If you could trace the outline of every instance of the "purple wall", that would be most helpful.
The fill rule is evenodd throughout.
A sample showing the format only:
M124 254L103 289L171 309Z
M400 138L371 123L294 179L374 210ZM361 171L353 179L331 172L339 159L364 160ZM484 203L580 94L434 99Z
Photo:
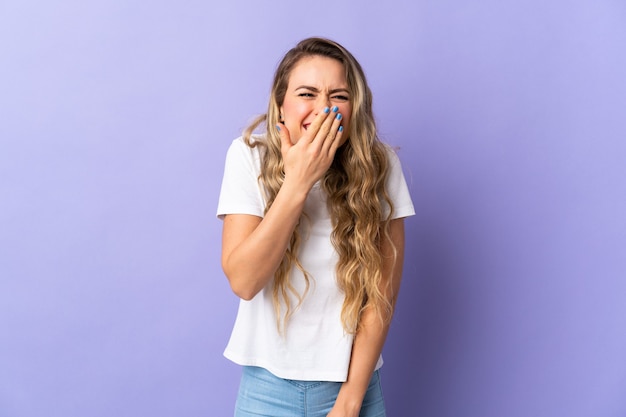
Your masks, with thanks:
M300 38L319 34L337 39L353 51L368 73L383 139L399 147L418 214L408 221L407 257L403 290L385 353L384 382L390 417L623 417L626 413L626 75L626 6L618 0L578 1L395 1L370 5L357 1L322 4L275 2L127 1L7 1L0 3L0 417L229 416L240 371L221 356L238 306L219 267L220 222L214 217L226 147L254 115L264 111L272 72L281 55Z

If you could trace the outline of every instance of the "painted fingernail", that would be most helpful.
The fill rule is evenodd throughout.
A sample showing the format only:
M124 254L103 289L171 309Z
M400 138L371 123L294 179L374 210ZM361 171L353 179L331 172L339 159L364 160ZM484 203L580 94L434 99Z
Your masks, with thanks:
M327 113L325 114L329 113L329 108L327 107L325 107L323 111L325 112L323 113Z
M337 120L339 120L343 117L342 116L339 112L336 117Z
M339 126L338 131L341 132L343 131L343 126Z
M338 111L338 107L336 106L335 105L332 109L333 112L337 112Z
M276 129L280 132L281 129L280 129L279 125L276 125Z

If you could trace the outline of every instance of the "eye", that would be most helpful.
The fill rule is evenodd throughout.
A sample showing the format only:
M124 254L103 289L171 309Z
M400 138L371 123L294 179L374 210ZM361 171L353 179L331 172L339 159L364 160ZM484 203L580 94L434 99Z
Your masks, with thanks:
M332 97L333 99L341 101L348 101L349 99L349 97L344 95L337 95Z
M311 93L307 92L304 92L297 95L300 97L311 98L315 96Z

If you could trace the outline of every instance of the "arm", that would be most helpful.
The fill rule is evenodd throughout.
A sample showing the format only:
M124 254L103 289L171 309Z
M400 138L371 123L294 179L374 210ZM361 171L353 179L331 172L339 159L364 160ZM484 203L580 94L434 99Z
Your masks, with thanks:
M327 417L358 417L364 397L378 359L381 353L388 331L391 317L385 317L386 321L382 322L374 310L365 308L360 319L360 325L354 340L347 380L343 383L334 406ZM394 305L400 286L402 272L404 249L404 219L393 219L390 224L390 235L396 250L397 255L395 265L393 261L393 250L386 240L381 245L381 250L385 261L383 267L383 277L392 281L391 288L386 291L392 291L392 305Z
M307 190L290 189L289 185L284 185L277 195L273 205L263 218L251 215L237 214L226 215L224 219L222 238L222 267L229 280L233 292L241 298L250 300L271 280L283 257L289 243L291 235L299 220L306 197Z
M320 111L305 135L298 140L296 144L292 143L289 133L284 125L280 130L281 150L284 165L285 179L270 208L263 218L251 215L231 214L225 216L222 235L222 267L235 294L244 299L251 300L270 281L281 262L302 212L307 195L314 184L326 171L332 162L342 134L339 129L340 120L335 118L335 113Z

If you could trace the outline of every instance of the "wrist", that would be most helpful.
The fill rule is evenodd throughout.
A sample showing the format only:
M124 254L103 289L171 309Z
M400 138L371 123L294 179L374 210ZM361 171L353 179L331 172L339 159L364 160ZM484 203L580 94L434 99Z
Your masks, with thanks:
M358 417L360 413L361 404L347 404L336 402L333 407L333 411L337 413L343 417Z
M291 200L295 202L304 202L308 194L312 187L312 185L299 183L294 181L290 181L290 177L286 177L281 187L280 191L285 194Z
M358 393L350 392L341 389L335 403L335 407L341 410L347 414L345 415L358 415L362 406L363 399L363 395L359 395Z

